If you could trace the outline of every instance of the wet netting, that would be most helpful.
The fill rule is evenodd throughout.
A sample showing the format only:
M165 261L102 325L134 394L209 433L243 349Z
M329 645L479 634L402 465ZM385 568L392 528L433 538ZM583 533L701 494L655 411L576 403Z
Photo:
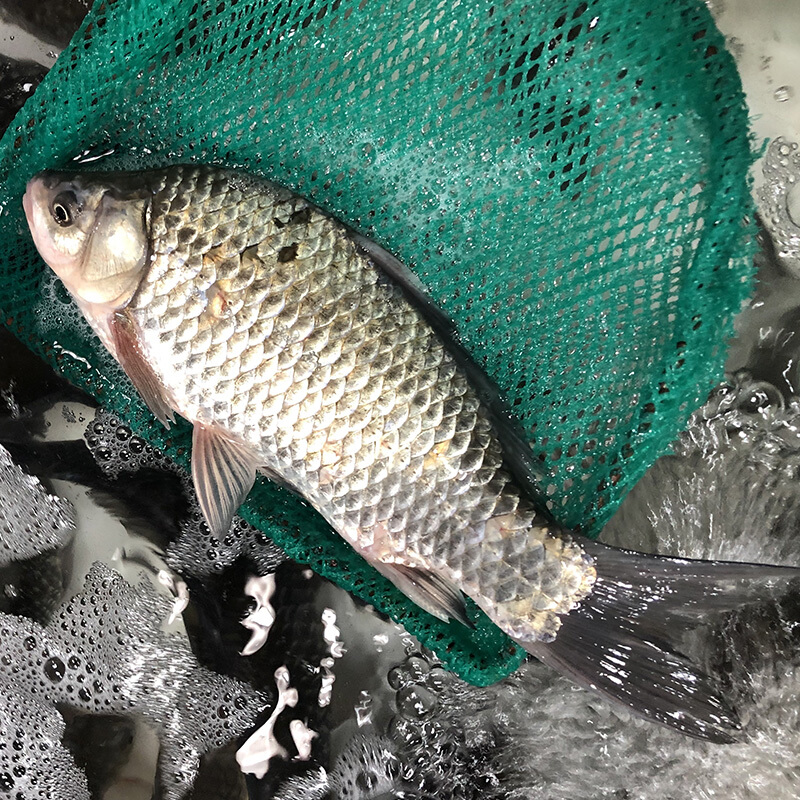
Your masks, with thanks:
M732 318L748 293L751 253L745 218L751 211L746 175L751 160L740 79L706 8L700 0L551 0L532 3L490 0L271 0L262 3L239 0L100 0L0 143L1 263L0 316L19 338L180 463L188 463L189 425L167 432L156 422L35 253L20 203L26 180L38 170L78 160L93 168L140 168L194 160L239 167L291 187L375 240L409 264L454 321L464 342L498 384L550 475L542 487L558 520L594 536L633 483L665 448L720 374ZM367 566L301 501L262 480L241 512L294 556L401 621L453 669L475 684L495 680L515 667L524 655L482 616L475 630L440 623L419 610Z

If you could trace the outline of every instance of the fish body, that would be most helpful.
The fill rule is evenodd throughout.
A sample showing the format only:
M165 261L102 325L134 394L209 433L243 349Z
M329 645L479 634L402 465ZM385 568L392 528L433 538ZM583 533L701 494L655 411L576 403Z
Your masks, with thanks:
M721 592L706 586L752 575L748 568L656 559L614 551L566 532L536 507L522 445L485 377L452 337L448 322L426 297L411 273L395 258L293 192L256 177L212 167L180 166L145 173L43 173L30 182L23 202L36 245L158 418L167 424L176 412L194 424L192 476L211 529L223 534L259 470L305 497L347 542L418 604L440 618L467 621L461 594L470 596L498 626L538 657L646 715L698 736L725 741L739 724L706 678L686 669L647 616L655 600L669 604L677 581L692 600ZM651 641L628 644L639 619ZM679 687L653 692L653 680ZM654 646L665 660L653 668Z
M443 600L417 592L417 600L440 617L447 617L450 585L460 587L517 639L553 639L561 617L588 593L594 580L592 561L569 536L553 530L511 476L489 412L461 366L429 322L346 227L297 195L268 182L201 167L179 167L149 175L149 198L141 191L116 223L117 200L97 199L101 226L133 253L133 269L140 277L122 311L96 310L109 283L104 275L95 291L82 294L94 304L88 313L110 349L133 374L157 413L166 419L173 410L193 423L201 448L211 449L216 436L248 463L248 482L257 467L274 476L307 499L361 555L409 591L435 574ZM110 249L94 230L86 248L104 254ZM234 508L229 504L213 526L224 532ZM128 228L131 220L141 220L144 238L135 240ZM141 359L149 365L147 378L141 377ZM196 463L195 475L212 471ZM87 192L84 207L98 196Z

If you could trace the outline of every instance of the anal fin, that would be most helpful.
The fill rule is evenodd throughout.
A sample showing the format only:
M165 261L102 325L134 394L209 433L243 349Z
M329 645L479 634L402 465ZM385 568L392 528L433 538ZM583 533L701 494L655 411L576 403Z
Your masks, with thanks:
M195 423L193 431L192 464L192 476L201 509L212 534L222 536L229 530L234 514L246 497L253 485L258 465L258 459L251 448L233 439L219 427Z
M134 321L126 310L115 312L111 318L110 327L116 358L153 415L168 429L175 420L174 411L166 396L163 385L144 356Z
M447 580L433 571L396 563L389 564L372 560L370 563L418 606L444 622L454 619L470 628L475 627L467 614L464 598L460 590Z

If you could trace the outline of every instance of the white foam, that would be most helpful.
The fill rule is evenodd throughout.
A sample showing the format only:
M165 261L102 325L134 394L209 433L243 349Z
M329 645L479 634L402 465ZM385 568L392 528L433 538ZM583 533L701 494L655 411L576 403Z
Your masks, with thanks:
M268 720L254 733L245 742L236 753L236 759L242 772L255 775L259 779L264 777L269 768L270 758L277 757L284 759L288 758L288 752L277 740L274 735L274 728L278 718L285 708L297 706L298 694L295 688L290 687L290 680L289 669L285 666L281 666L276 671L274 675L276 685L278 689L278 697L274 708Z
M245 586L244 592L255 599L257 607L240 623L252 632L250 639L240 654L247 657L261 649L266 642L275 619L275 610L270 602L276 587L274 573L259 577L254 576L249 578Z

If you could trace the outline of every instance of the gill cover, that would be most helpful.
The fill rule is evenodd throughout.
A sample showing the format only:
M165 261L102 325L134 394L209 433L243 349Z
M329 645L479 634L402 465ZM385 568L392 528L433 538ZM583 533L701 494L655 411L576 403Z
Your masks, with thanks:
M148 250L146 217L148 206L146 200L120 200L105 192L99 204L95 225L87 240L83 262L80 291L82 299L91 303L113 304L117 308L128 303L138 285L147 260Z
M149 212L149 201L141 196L126 197L88 176L68 176L46 172L36 176L29 182L23 203L30 228L37 248L46 262L60 278L88 315L112 311L127 305L137 286L148 257L147 219Z

